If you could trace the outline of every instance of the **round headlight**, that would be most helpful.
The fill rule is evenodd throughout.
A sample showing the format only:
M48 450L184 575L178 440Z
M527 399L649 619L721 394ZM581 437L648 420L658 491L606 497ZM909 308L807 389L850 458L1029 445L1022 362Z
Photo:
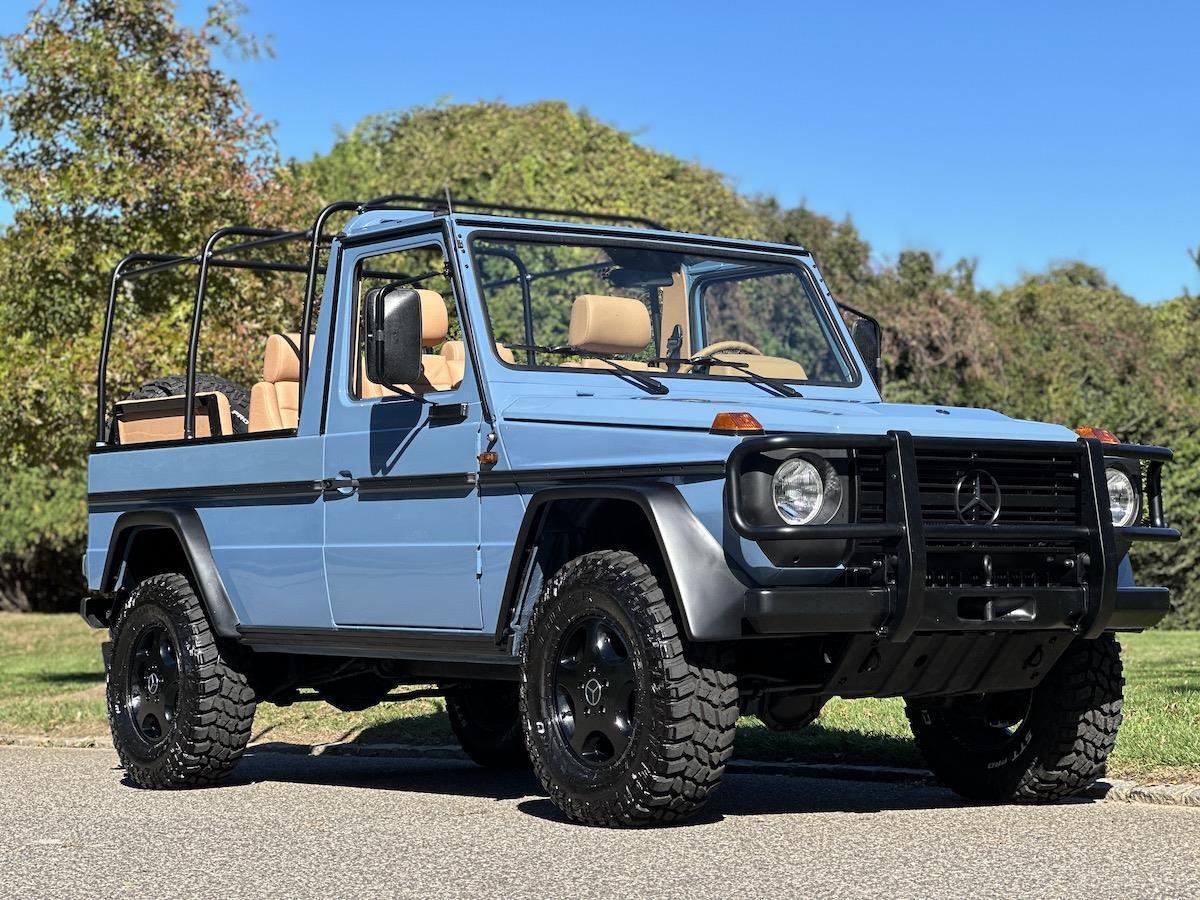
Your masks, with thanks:
M828 479L809 459L793 458L783 463L775 473L772 484L774 504L779 515L785 522L795 525L805 525L813 523L825 511L836 511L841 489L839 480L830 471Z
M1114 527L1124 527L1133 523L1139 511L1139 503L1138 492L1130 477L1125 471L1115 468L1107 468L1106 475L1110 512Z

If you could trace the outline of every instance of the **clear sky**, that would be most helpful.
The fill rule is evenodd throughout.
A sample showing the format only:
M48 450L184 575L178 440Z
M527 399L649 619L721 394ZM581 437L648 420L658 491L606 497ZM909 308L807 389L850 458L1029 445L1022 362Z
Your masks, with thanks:
M328 149L337 134L368 114L440 101L561 99L637 136L638 142L721 170L744 192L768 192L834 217L850 215L883 261L908 248L932 248L946 264L960 257L977 258L981 285L1005 284L1060 259L1077 258L1102 267L1123 289L1148 302L1200 289L1200 278L1187 250L1200 244L1200 70L1194 58L1200 3L1024 3L667 3L391 2L384 0L249 0L248 28L270 36L276 57L254 63L227 61L257 111L274 121L283 154L303 158ZM6 32L21 27L23 2L7 0L0 22ZM181 17L195 22L204 3L182 0Z

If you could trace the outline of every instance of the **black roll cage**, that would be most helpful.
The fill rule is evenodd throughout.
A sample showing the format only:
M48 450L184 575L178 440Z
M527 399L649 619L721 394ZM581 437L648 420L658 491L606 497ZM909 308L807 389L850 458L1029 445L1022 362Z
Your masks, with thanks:
M111 275L97 372L96 447L107 445L106 413L107 409L106 378L118 292L122 282L181 266L197 266L196 294L189 334L184 403L184 440L193 440L195 428L196 365L209 270L215 268L306 274L301 325L299 396L302 405L309 368L309 349L317 278L328 270L320 261L321 250L331 246L336 236L325 233L329 218L340 212L425 210L440 216L452 214L453 207L511 215L555 216L665 230L665 226L645 217L496 203L449 197L443 199L407 194L387 194L367 201L345 200L332 202L321 210L310 229L301 231L250 226L226 226L211 232L198 255L133 252L120 259ZM249 259L233 255L269 246L300 241L308 241L308 257L304 263ZM233 237L247 238L231 245L218 246L223 240Z

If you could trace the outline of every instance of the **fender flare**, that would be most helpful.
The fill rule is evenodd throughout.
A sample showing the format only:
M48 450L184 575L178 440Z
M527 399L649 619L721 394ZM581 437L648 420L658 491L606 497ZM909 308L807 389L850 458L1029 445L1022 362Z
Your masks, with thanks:
M179 541L191 570L193 581L214 631L220 637L239 638L239 622L215 563L202 522L194 509L182 508L158 508L129 511L121 514L114 524L101 581L101 591L114 592L132 539L138 532L150 529L166 529L172 531Z
M738 568L726 555L718 540L704 527L675 486L658 482L637 484L601 484L543 489L534 494L528 503L513 550L497 622L496 641L501 644L511 633L510 623L517 604L523 599L524 577L545 516L552 503L565 500L609 499L633 502L647 518L661 554L687 639L699 641L740 638L747 585L737 577Z

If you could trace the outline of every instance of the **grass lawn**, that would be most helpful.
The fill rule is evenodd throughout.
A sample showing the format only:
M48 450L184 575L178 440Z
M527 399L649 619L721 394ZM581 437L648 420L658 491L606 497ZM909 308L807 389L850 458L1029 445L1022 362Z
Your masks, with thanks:
M102 663L99 648L105 633L90 630L74 615L25 615L0 613L0 741L24 736L54 739L90 738L107 741ZM1125 722L1108 770L1112 776L1147 781L1200 781L1200 632L1154 632L1122 636L1126 669ZM746 758L823 762L836 761L920 766L900 700L833 701L814 724L797 732L773 733L751 718L741 720L736 755ZM439 699L384 704L362 713L343 714L320 702L280 708L264 704L256 716L255 740L318 743L335 741L390 742L443 744L453 742Z

